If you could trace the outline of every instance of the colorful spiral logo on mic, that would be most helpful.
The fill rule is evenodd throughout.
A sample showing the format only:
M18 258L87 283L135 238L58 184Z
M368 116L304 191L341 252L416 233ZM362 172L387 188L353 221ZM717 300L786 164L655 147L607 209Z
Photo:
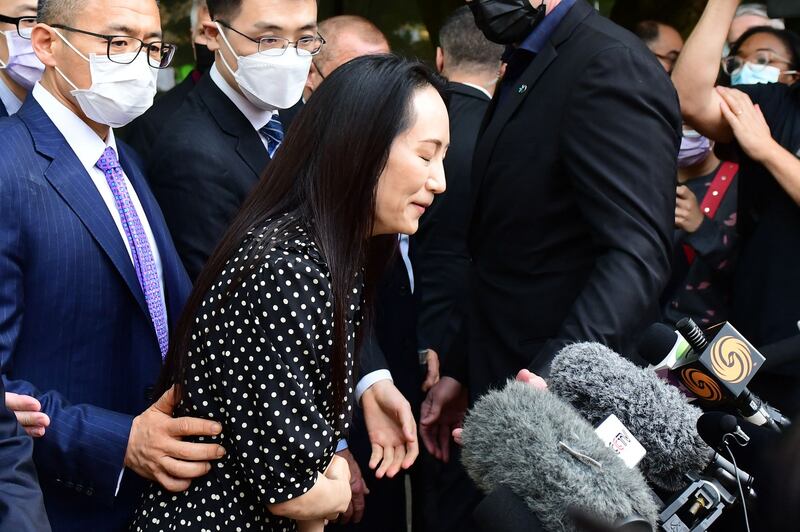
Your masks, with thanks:
M741 382L750 375L753 369L753 360L752 355L746 343L740 339L732 336L725 336L716 341L711 348L711 361L713 370L720 379L731 384L737 384Z
M692 368L685 368L681 373L681 377L684 385L700 399L711 402L721 401L723 397L722 391L719 385L713 378L699 370Z

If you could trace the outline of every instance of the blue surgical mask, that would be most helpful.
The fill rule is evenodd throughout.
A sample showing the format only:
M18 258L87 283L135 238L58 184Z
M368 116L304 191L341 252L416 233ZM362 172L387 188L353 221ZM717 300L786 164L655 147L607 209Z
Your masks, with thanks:
M731 77L731 81L732 85L748 85L778 83L782 71L777 67L766 65L761 65L755 66L750 63L745 63L741 68L734 72Z

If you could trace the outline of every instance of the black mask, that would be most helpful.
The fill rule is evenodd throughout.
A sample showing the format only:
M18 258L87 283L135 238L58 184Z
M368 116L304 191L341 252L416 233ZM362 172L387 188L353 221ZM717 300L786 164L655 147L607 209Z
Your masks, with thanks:
M208 49L205 45L193 44L196 69L201 72L205 73L210 70L215 61L215 54Z
M546 13L546 6L544 2L537 8L532 7L529 0L474 0L468 3L478 27L490 41L503 45L517 44L523 41L537 24L541 22Z

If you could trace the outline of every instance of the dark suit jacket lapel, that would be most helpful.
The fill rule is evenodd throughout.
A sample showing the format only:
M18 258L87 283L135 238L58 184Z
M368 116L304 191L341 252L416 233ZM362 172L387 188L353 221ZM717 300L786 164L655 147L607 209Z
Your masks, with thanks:
M268 153L259 135L244 115L222 91L216 85L209 75L202 78L195 89L199 94L215 121L224 132L237 139L237 153L252 170L256 176L260 177L270 160Z
M6 108L3 102L0 99L0 118L9 116L7 112Z
M145 299L129 254L116 225L101 196L77 156L34 98L29 97L17 116L27 125L32 137L37 151L52 161L43 175L51 185L79 218L92 236L107 255L120 274L144 312L149 313Z
M521 104L535 88L537 83L549 66L558 56L557 47L566 40L586 17L594 13L594 9L584 1L579 0L569 11L556 29L550 40L537 55L515 83L507 89L503 101L499 102L499 85L482 126L474 158L473 175L474 185L479 186L487 167L496 142L505 125L512 117ZM472 189L477 192L478 188Z

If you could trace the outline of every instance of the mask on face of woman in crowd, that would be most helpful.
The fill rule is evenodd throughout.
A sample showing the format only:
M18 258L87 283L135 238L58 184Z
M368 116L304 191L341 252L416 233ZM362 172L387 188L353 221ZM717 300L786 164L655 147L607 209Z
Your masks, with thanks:
M701 163L707 159L711 153L712 149L710 140L693 130L684 130L678 157L678 167L685 168Z

